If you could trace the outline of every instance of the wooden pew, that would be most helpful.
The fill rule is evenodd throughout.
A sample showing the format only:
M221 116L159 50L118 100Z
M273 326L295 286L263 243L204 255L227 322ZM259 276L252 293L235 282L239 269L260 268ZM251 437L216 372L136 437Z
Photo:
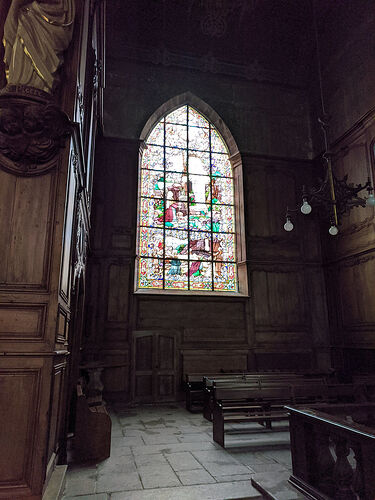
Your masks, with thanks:
M276 387L250 388L233 387L229 388L215 388L215 399L213 413L213 440L224 447L225 423L256 422L271 428L272 421L277 421L288 420L288 413L283 409L283 405L292 401L291 385L280 385Z
M291 384L325 384L325 378L305 378L304 374L288 373L277 374L273 373L258 373L256 374L246 374L240 378L235 378L225 377L215 378L205 377L204 400L203 415L207 420L212 421L212 415L214 404L214 389L218 387L226 387L247 386L250 388L263 387L273 385L278 385L282 384L286 385Z
M304 381L304 385L290 384L283 381L276 383L265 383L259 387L240 385L229 387L220 386L214 388L213 427L213 439L224 448L225 423L255 422L272 430L272 422L288 420L288 412L284 409L284 405L291 404L302 405L318 403L322 403L336 398L340 391L335 387L330 391L324 380L313 381ZM354 387L350 386L353 394ZM345 388L347 393L349 388Z

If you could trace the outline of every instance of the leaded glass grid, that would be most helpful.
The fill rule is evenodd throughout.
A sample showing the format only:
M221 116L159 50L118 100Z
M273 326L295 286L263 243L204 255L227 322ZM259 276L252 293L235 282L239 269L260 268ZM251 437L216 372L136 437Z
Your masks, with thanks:
M236 292L238 288L235 252L235 222L233 176L227 148L224 141L218 132L204 116L190 106L186 105L171 112L155 125L147 139L141 162L138 228L138 289L214 291Z

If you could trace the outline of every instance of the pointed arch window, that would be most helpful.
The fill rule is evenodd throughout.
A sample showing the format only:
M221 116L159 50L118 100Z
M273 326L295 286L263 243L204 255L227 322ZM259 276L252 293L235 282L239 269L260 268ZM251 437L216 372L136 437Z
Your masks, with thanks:
M216 128L198 111L189 105L185 105L166 115L155 125L146 139L141 161L138 215L138 255L137 290L151 289L172 291L176 290L210 292L238 292L236 253L236 241L233 173L226 144Z

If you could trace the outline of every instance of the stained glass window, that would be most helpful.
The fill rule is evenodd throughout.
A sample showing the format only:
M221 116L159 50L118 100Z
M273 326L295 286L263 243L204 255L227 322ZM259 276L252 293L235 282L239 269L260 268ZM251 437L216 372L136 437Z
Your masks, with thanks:
M206 118L188 104L166 115L153 129L147 139L141 162L138 228L138 289L214 291L233 292L238 291L237 280L235 241L234 195L232 169L226 145L219 133Z

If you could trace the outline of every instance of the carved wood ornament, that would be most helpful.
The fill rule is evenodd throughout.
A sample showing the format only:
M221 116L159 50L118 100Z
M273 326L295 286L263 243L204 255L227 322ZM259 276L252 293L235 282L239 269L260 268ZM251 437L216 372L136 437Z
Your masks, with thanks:
M0 94L0 167L14 174L27 176L45 173L55 165L54 159L64 145L71 132L71 126L69 118L54 103L49 95L35 88L19 85L8 86Z

